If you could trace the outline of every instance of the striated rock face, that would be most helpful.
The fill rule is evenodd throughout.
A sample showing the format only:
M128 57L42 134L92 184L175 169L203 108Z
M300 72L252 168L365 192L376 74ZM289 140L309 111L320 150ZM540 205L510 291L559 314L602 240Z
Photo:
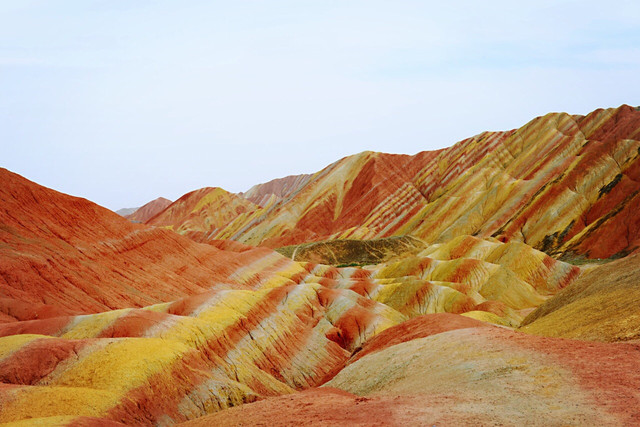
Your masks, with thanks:
M133 222L137 222L141 223L147 221L168 207L172 202L166 198L160 197L136 209L134 212L123 216Z
M498 323L515 325L549 295L571 283L581 273L578 268L553 259L521 243L505 243L468 236L445 245L423 247L421 253L365 268L342 268L307 262L295 262L267 248L257 248L230 241L211 240L206 246L167 230L134 224L90 202L54 192L3 169L0 275L3 281L0 296L4 324L0 325L0 422L37 418L44 423L76 422L76 417L90 417L126 423L168 424L193 419L225 408L320 385L340 371L353 352L384 330L424 313L453 312Z
M208 239L230 239L253 245L276 247L321 240L333 239L357 227L369 227L367 220L380 204L394 203L390 198L399 188L409 186L414 176L428 160L436 157L437 152L427 152L412 156L365 152L360 154L342 159L308 178L306 183L280 201L275 195L262 207L250 214L242 214L223 227L197 228L183 222L167 220L166 225L172 225L174 230L184 233L195 231L200 235L205 231L209 231ZM421 198L418 191L414 189L402 193L402 197ZM400 201L395 208L404 209L406 201ZM386 235L391 235L398 227L390 227ZM359 239L361 235L349 235Z
M345 158L309 177L290 177L253 187L246 195L263 207L254 215L243 214L222 228L218 222L192 224L181 217L168 218L162 223L182 232L209 232L208 238L227 238L254 245L277 247L333 239L370 239L409 234L430 243L441 243L462 235L497 238L503 241L520 241L550 254L596 258L626 255L640 246L640 130L640 111L624 105L616 109L597 110L586 116L574 116L563 113L552 113L535 119L519 129L505 132L486 132L462 141L447 149L410 156L366 152Z
M235 194L217 187L211 188L207 187L186 194L150 219L145 222L151 225L168 228L180 233L191 232L195 234L214 235L221 234L221 229L231 222L237 219L242 221L260 208L251 202Z
M135 224L88 201L49 190L0 168L0 421L50 425L169 425L190 421L203 425L290 424L335 425L530 425L636 425L640 419L640 351L637 309L638 231L639 111L624 106L583 116L552 114L536 119L517 131L484 133L444 150L408 156L367 152L345 158L311 176L291 177L254 187L245 197L209 187L185 195L142 224ZM603 265L570 265L605 257L623 258Z
M533 336L492 326L465 324L452 315L427 315L386 331L365 345L361 357L353 357L344 369L326 385L368 398L373 405L379 399L391 401L399 398L400 402L389 418L391 424L402 425L395 416L400 415L404 423L458 425L469 424L502 425L634 425L640 416L640 397L637 392L640 376L640 344L607 344Z
M386 330L370 340L348 360L346 367L324 386L293 395L274 397L227 410L183 424L187 426L221 425L234 426L259 424L279 426L297 425L348 426L390 425L634 425L640 415L637 387L640 383L640 344L604 344L533 336L493 326L457 315L442 313L418 317Z
M64 313L70 314L94 312L127 307L139 307L175 299L209 290L222 281L229 287L241 288L246 286L228 278L238 267L272 252L267 249L255 249L251 252L240 253L220 250L210 245L201 245L170 231L133 224L114 213L86 200L65 195L40 186L4 169L0 169L0 293L2 311L6 319L25 320ZM35 305L36 309L24 309Z

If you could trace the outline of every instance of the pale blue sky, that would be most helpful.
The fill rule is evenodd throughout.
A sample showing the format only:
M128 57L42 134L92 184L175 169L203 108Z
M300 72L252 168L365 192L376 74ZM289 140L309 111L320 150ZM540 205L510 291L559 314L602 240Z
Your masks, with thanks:
M143 1L56 1L0 0L0 165L60 191L88 198L111 209L138 206L160 195L173 199L202 186L220 186L231 191L243 191L256 183L291 174L314 172L346 155L368 150L409 154L444 147L485 130L502 130L521 126L534 117L554 110L582 114L597 108L640 103L640 1L374 1Z

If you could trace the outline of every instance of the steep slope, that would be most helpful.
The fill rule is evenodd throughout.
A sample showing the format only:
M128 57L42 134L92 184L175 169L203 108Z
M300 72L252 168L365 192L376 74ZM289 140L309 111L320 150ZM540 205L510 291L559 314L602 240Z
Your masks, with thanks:
M640 340L640 312L638 304L640 300L640 254L634 254L620 260L589 269L579 279L539 307L524 320L522 331L540 335L604 341Z
M126 218L133 222L138 222L143 223L150 219L168 207L172 202L166 198L160 197L137 209L130 214L124 215Z
M451 165L457 167L452 172L455 177L435 188L433 173L426 173L421 188L431 201L420 224L409 231L428 241L444 242L462 233L483 237L494 236L505 241L518 240L552 254L577 252L592 257L607 257L632 251L637 245L637 214L632 214L640 185L637 179L639 167L640 112L627 105L616 109L597 110L587 116L572 116L562 113L554 113L535 119L516 131L501 135L499 144L491 142L492 138L480 136L451 148L460 151L467 146L475 152L481 147L487 147L488 155L481 158L466 159L463 155ZM439 161L449 163L449 149Z
M266 183L258 184L253 186L245 193L238 194L255 204L263 207L267 206L271 200L281 201L297 191L301 188L308 182L312 175L306 174L288 176L272 180Z
M370 239L401 235L412 235L430 243L442 243L459 236L495 237L503 241L520 241L555 256L583 255L590 258L622 257L640 246L640 111L625 105L618 108L596 110L586 116L574 116L564 113L551 113L533 120L519 129L505 132L486 132L462 141L447 149L410 156L366 152L342 159L310 177L305 183L279 201L274 197L255 215L239 215L224 227L199 222L193 226L182 218L168 218L163 224L185 233L189 231L208 232L208 238L227 238L254 245L277 247L333 239Z
M6 320L36 318L43 315L83 313L128 307L138 307L179 298L208 290L222 283L227 287L245 287L245 285L228 277L237 269L272 252L266 249L255 249L251 252L240 253L199 244L169 231L133 224L114 213L86 200L65 195L38 185L4 169L0 169L0 289L1 307ZM40 308L32 310L34 304Z

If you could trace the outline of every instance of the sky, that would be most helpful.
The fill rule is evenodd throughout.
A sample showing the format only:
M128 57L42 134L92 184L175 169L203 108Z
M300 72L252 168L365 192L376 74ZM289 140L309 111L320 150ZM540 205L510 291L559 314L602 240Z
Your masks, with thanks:
M486 130L505 130L520 127L535 117L557 110L582 115L598 108L640 104L640 3L636 1L475 1L341 0L243 1L0 0L0 165L48 187L91 200L111 209L139 206L160 196L175 200L184 193L206 186L218 186L234 192L245 191L255 184L291 174L312 173L345 156L367 150L411 154L445 147Z

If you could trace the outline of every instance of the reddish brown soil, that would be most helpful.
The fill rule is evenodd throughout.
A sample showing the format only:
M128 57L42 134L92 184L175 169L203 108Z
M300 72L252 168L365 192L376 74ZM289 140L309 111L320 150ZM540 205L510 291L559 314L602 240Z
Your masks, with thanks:
M484 332L496 339L504 340L512 344L535 352L548 354L557 359L559 364L571 370L583 390L589 390L593 395L594 404L602 408L619 419L621 425L634 426L640 425L640 343L605 343L536 336L503 329L491 328ZM601 361L607 361L605 367Z
M70 423L69 422L68 427L121 427L127 425L121 423L106 419L99 418L83 417L79 417Z
M112 212L86 200L65 195L38 185L4 169L0 169L0 296L0 321L27 320L129 307L137 307L179 299L186 296L204 292L221 282L234 285L229 276L238 268L270 252L267 248L253 249L243 248L243 253L223 250L210 245L196 244L192 240L169 231L132 223Z
M72 309L66 309L51 305L31 302L27 302L10 298L0 298L0 323L7 322L24 321L62 316L66 314L73 314L76 312Z
M182 424L189 427L218 425L231 426L288 426L292 425L311 426L380 426L389 425L393 418L393 414L390 408L390 399L359 397L341 390L330 388L320 388L308 390L294 394L277 397L234 408Z
M71 316L64 316L60 317L55 317L38 320L23 321L0 324L0 337L13 335L26 334L35 334L56 336L62 328L68 325L73 317Z

